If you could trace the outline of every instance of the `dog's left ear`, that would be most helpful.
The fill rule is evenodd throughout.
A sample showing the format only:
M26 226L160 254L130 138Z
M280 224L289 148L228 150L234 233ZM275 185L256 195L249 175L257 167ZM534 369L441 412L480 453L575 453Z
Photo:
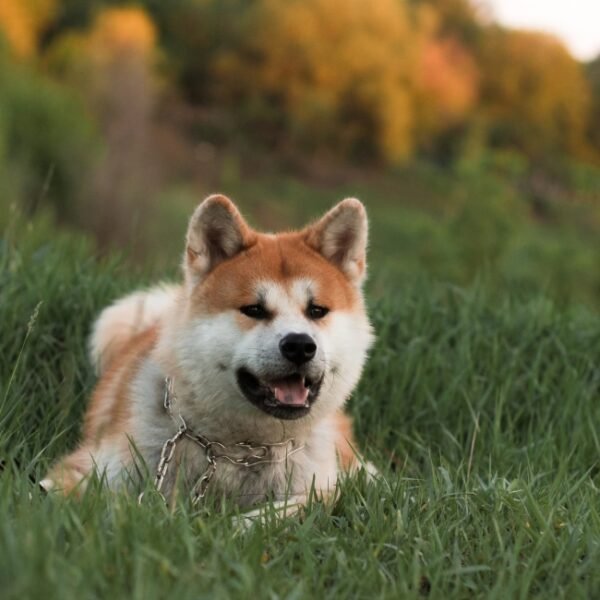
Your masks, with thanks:
M357 287L363 282L366 272L366 255L368 235L368 222L364 205L358 200L354 198L348 198L339 203L314 224L305 229L307 243L341 270Z
M223 195L212 195L205 199L197 208L191 218L188 228L184 261L184 270L188 281L193 285L199 282L219 264L239 253L252 243L254 234L241 215L233 202Z

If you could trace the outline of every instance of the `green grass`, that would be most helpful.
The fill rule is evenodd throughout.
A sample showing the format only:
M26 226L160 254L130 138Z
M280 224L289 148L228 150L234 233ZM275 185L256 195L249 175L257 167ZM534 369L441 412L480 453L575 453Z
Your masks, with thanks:
M295 176L275 167L245 168L232 157L202 192L185 185L161 189L135 239L142 262L151 262L167 268L176 263L181 253L183 225L202 196L215 191L225 191L234 199L251 222L263 229L276 230L292 226L300 227L346 196L356 196L366 204L371 225L370 261L377 266L376 275L369 280L368 288L373 297L385 295L391 284L396 285L425 273L432 278L466 286L484 273L488 291L510 288L529 292L542 290L559 304L582 303L600 310L600 202L571 200L560 203L547 202L542 215L537 214L532 198L522 191L519 181L491 164L482 164L444 169L425 164L414 164L404 169L373 173L349 173L344 181L316 182ZM596 188L600 190L600 174L598 170Z
M370 485L362 479L344 482L334 507L311 503L304 518L270 519L242 534L231 525L232 506L194 511L183 501L171 513L154 497L140 508L133 497L109 494L95 485L80 502L41 495L27 480L42 475L50 462L76 442L80 422L94 378L85 353L86 335L93 317L109 300L146 280L114 261L98 262L85 242L34 227L0 237L0 453L10 465L0 478L0 592L3 598L163 598L276 597L585 598L600 596L600 319L597 313L574 305L557 305L538 293L490 292L484 283L463 288L419 278L401 278L371 296L371 311L378 338L364 376L350 404L361 445L381 469L382 477Z

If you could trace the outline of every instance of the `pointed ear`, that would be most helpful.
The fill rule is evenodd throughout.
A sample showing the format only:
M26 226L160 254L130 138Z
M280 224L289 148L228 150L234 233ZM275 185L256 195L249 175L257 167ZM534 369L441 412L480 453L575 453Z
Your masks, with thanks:
M317 222L306 229L306 242L337 267L357 286L361 284L366 274L366 256L368 232L368 224L365 207L358 199L349 198L342 201L328 212Z
M252 243L253 233L231 200L222 195L211 195L198 206L192 216L188 228L186 242L186 251L184 259L184 269L186 277L194 286L220 263L234 256Z

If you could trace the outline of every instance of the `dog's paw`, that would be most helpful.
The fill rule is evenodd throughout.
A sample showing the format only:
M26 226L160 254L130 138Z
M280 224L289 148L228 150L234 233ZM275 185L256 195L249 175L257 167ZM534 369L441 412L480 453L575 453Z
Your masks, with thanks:
M371 481L376 478L380 475L380 473L376 466L370 461L366 461L361 464L361 468L365 470L367 477L368 481Z
M42 491L46 493L49 493L55 489L56 487L54 480L49 478L44 478L38 484Z
M275 518L278 519L285 519L300 514L305 504L301 502L291 502L288 500L282 500L271 504L267 504L258 508L236 516L232 520L232 524L236 532L242 533L248 530L257 524L264 523L268 520Z

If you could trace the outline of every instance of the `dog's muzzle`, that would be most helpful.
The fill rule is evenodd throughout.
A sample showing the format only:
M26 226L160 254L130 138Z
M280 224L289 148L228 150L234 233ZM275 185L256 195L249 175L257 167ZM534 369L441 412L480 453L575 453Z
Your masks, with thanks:
M240 368L237 372L237 383L246 399L266 413L280 419L293 420L305 416L310 412L312 404L317 400L324 376L314 379L299 372L288 375L284 377L271 379L258 377L245 368Z

